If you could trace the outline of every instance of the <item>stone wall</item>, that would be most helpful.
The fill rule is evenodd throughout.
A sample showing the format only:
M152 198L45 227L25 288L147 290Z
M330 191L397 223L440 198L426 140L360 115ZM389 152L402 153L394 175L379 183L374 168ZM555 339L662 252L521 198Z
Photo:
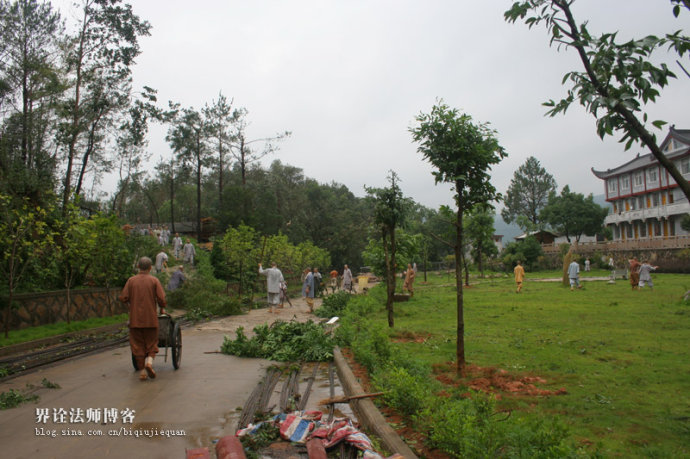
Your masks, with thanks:
M68 314L66 295L66 290L49 292L16 294L13 299L14 306L11 311L10 330L22 329L28 327L49 324L67 320ZM108 291L104 288L70 290L70 297L69 320L74 321L97 317L104 317L121 314L127 312L127 306L116 300L121 288L111 288L109 293L111 300L109 305L108 298ZM2 314L0 314L0 330L4 329L5 323L5 308L7 304L7 296L0 299L2 306Z

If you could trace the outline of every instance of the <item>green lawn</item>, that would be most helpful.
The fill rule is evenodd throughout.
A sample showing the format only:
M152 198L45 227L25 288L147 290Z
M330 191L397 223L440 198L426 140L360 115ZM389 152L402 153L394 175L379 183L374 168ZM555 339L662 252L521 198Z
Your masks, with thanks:
M538 415L556 415L565 420L575 441L607 456L677 457L690 455L690 382L688 378L690 331L690 305L681 302L681 296L690 286L690 275L654 274L655 290L632 291L628 281L583 281L583 290L571 291L559 283L531 281L538 278L559 277L559 272L529 273L521 294L516 294L512 277L499 276L486 279L471 278L472 287L464 289L466 362L483 367L495 367L519 374L540 376L547 381L541 388L548 389L564 388L568 394L548 397L503 397L499 405ZM454 280L446 275L430 275L428 284L416 283L414 296L408 303L396 303L395 334L432 334L424 343L395 343L432 364L455 360L456 312ZM382 310L372 320L385 323L385 316ZM593 271L591 276L606 276L608 271Z
M62 322L40 326L26 328L21 330L13 330L9 332L9 337L5 339L4 333L0 335L0 347L2 347L59 335L71 332L100 327L113 324L126 323L128 314L121 314L116 316L99 318L93 318L81 321L73 321L69 324Z

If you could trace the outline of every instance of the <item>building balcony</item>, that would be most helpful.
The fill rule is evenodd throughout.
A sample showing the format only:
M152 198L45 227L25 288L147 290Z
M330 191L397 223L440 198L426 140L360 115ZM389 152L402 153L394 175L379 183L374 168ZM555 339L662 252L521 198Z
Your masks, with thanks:
M597 251L603 253L617 251L640 250L681 249L690 247L690 235L682 235L680 236L671 236L665 237L661 236L622 240L601 242L580 243L574 246L574 250L579 253L591 253ZM542 244L542 248L545 253L555 253L560 251L559 245L554 244Z
M609 215L605 218L604 225L627 223L637 220L645 221L649 219L656 219L661 220L666 219L671 216L690 213L690 206L687 202L683 202L649 208L626 211Z

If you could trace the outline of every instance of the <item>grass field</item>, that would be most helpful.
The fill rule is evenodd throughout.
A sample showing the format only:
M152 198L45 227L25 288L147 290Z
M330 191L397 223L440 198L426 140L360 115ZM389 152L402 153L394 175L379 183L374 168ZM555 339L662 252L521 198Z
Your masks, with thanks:
M59 335L71 332L78 331L126 322L128 317L126 313L121 315L99 318L93 318L81 321L73 321L69 324L62 322L51 324L10 331L8 338L4 338L4 334L0 334L0 347L2 347Z
M499 393L501 408L514 409L537 416L558 416L568 424L574 443L608 457L690 457L690 383L689 379L690 304L682 302L681 296L690 286L690 275L654 274L654 290L633 291L627 281L619 280L613 283L583 279L583 290L571 291L560 283L534 280L561 276L558 272L528 273L522 294L516 294L512 277L471 278L471 287L464 289L465 342L467 362L472 365L501 369L518 376L537 376L544 379L538 388L552 390L565 389L565 395L535 396ZM446 275L430 274L428 283L424 285L422 273L418 273L414 297L408 303L396 303L395 336L425 338L396 340L395 344L431 364L442 364L455 360L456 308L454 279ZM371 319L385 324L385 314L382 310ZM586 275L607 277L608 271L595 271Z

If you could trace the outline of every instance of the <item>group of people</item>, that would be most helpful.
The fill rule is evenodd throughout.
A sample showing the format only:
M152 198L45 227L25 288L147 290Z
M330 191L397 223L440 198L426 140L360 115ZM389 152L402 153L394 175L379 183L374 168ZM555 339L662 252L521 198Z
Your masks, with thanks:
M650 290L653 290L653 282L651 276L651 271L656 270L659 266L653 266L646 260L640 261L635 257L628 260L629 264L629 271L630 283L633 290L639 290L646 285L649 285Z
M352 273L347 264L344 265L342 276L340 275L336 269L332 270L329 274L330 278L329 285L333 293L338 289L339 283L339 278L342 282L342 290L352 293L356 293Z
M657 270L658 266L651 265L648 261L639 262L635 256L629 260L629 272L630 282L633 290L638 290L647 285L653 290L653 282L651 276L651 271ZM568 265L567 272L571 291L582 288L579 279L580 265L575 259ZM516 294L521 292L525 274L521 261L517 261L514 271L514 277L516 284ZM590 271L590 261L587 257L585 261L585 271ZM613 268L613 259L609 257L609 265Z
M292 306L287 293L287 284L282 273L275 262L272 262L270 268L264 269L261 263L259 263L259 274L266 276L267 280L267 296L269 311L271 313L278 313L280 308L284 307L285 300ZM323 277L318 268L305 268L302 273L301 277L302 287L301 293L307 304L311 313L314 309L314 298L320 296L325 285ZM353 275L348 265L344 265L342 276L339 275L338 271L334 270L329 273L330 280L328 285L334 293L338 286L338 278L342 277L342 290L349 292L354 292Z
M183 262L187 264L193 265L196 252L195 248L188 237L186 243L182 246L182 240L178 232L173 239L173 249L175 258L178 259L183 255ZM172 275L167 288L172 291L180 287L185 280L184 269L184 265L178 265L177 269ZM154 266L155 273L160 273L168 268L169 257L165 249L162 249L155 257L155 262Z

